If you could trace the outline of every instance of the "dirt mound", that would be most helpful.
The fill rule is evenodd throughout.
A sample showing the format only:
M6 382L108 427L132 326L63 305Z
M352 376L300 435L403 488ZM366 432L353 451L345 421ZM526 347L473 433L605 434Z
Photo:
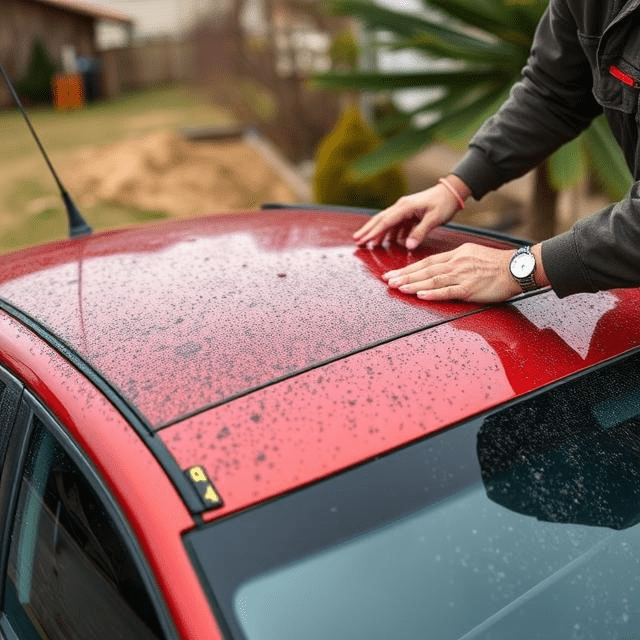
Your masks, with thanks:
M63 168L64 182L81 206L88 207L100 202L115 203L143 210L163 211L175 216L190 216L213 212L257 208L264 201L295 202L295 196L273 168L267 164L258 151L241 141L227 141L212 143L197 143L187 142L171 132L164 131L150 135L142 139L124 141L102 147L83 150L71 159Z

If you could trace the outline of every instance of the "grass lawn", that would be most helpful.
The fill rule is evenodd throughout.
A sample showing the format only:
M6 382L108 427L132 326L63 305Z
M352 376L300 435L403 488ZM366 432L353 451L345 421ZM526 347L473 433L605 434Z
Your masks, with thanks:
M216 124L233 121L231 115L209 103L192 88L180 87L168 87L126 94L112 101L95 103L75 111L57 111L52 108L28 108L33 125L57 170L65 159L83 147L106 144L131 138L136 138L161 130L176 130L181 127ZM67 223L63 205L54 198L59 192L25 124L17 109L0 113L0 252L67 236ZM165 217L163 212L133 210L114 205L98 204L81 212L95 229L111 228L150 219Z

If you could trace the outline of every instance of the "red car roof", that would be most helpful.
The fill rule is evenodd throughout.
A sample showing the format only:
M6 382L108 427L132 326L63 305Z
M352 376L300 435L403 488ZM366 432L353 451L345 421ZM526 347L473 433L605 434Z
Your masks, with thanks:
M470 312L469 305L428 305L389 290L378 276L384 270L404 264L407 255L397 252L380 255L355 248L349 237L360 221L356 216L285 211L211 217L102 234L28 250L5 259L0 266L0 296L52 332L119 390L123 397L156 429L296 372L390 339ZM443 234L433 247L440 250L454 246L454 241Z
M5 258L0 266L0 295L8 312L61 343L58 348L85 363L113 388L151 430L179 469L202 465L221 495L225 506L209 515L216 518L358 463L594 365L640 345L640 310L638 290L574 296L561 301L550 291L487 308L459 303L433 305L388 289L379 274L430 252L445 250L470 239L504 247L507 243L451 229L440 229L422 252L409 256L401 248L368 250L355 248L350 235L363 222L360 216L322 212L276 211L180 221L97 235L23 251Z

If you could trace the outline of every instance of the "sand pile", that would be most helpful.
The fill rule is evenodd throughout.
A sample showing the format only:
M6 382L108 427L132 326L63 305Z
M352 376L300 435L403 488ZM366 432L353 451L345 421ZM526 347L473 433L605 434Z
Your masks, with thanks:
M94 206L97 202L116 203L144 210L163 211L175 216L188 216L221 211L258 208L265 201L295 202L294 194L272 167L268 165L257 151L242 141L226 141L211 143L194 143L185 141L173 133L164 131L150 135L142 139L124 141L101 147L84 150L72 158L63 168L63 181L81 207Z

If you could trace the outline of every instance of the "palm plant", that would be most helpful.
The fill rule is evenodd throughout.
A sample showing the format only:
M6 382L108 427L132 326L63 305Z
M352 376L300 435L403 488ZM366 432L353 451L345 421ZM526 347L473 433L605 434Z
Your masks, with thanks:
M358 18L366 28L375 33L385 32L391 35L390 41L378 42L377 47L391 47L396 50L413 50L434 58L452 61L448 66L400 73L360 70L345 73L331 72L318 77L319 83L332 88L383 92L430 87L439 89L438 96L425 102L412 112L400 115L404 125L398 132L398 116L380 123L383 133L385 128L396 131L377 150L362 157L352 168L361 177L370 175L413 154L434 141L466 142L484 120L503 103L526 61L537 23L549 0L422 0L427 12L409 13L386 8L369 0L333 0L332 5L335 12ZM590 167L611 198L620 199L628 188L631 178L623 156L603 118L597 118L586 132L551 156L538 170L532 212L531 236L548 237L553 231L557 192L575 185L586 176ZM432 117L427 125L415 125L417 115L428 114Z

